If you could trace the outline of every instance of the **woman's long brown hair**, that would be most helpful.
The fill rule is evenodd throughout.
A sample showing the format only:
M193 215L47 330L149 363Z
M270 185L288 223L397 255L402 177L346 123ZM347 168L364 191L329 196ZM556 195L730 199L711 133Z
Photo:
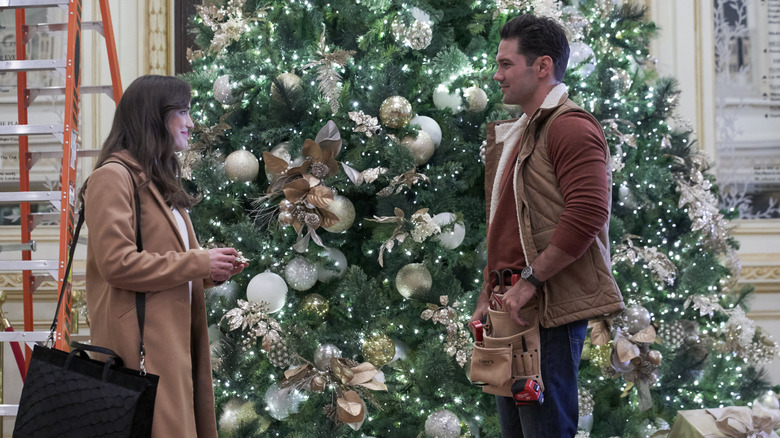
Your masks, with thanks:
M184 190L180 178L180 164L174 152L174 140L167 127L167 121L172 112L189 108L191 96L191 88L189 84L180 79L168 76L146 75L136 79L126 89L117 106L110 132L98 157L95 168L99 167L105 163L113 153L126 149L137 160L149 180L140 184L139 188L151 181L168 203L174 207L190 208L196 200Z

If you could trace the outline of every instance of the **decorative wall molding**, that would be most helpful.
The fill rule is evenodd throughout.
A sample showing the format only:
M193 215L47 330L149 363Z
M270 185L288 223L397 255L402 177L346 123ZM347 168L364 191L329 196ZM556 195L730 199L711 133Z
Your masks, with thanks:
M148 74L168 75L172 73L172 69L169 60L170 49L169 20L170 16L169 11L169 0L146 0L146 9L148 13L145 17L145 27L147 30L145 39L145 43L147 56L144 71Z

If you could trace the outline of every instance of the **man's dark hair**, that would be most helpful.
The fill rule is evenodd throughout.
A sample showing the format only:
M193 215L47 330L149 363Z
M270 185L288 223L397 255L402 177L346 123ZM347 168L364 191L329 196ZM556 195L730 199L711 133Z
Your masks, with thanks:
M501 41L514 39L518 40L519 53L526 57L527 65L531 65L539 56L550 56L554 63L554 75L557 81L562 81L567 67L569 56L569 46L565 31L555 20L547 17L541 17L528 14L516 17L505 23L500 32Z

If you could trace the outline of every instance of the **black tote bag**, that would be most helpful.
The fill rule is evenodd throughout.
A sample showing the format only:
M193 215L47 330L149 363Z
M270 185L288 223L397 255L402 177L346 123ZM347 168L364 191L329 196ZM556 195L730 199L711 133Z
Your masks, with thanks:
M69 353L55 349L35 345L22 394L13 434L13 438L54 438L121 437L134 438L149 437L151 432L155 400L159 376L125 368L121 359L110 350L88 345L73 343L74 350ZM108 360L104 362L87 358L85 349L108 355Z
M106 348L73 342L69 353L41 345L35 345L22 391L13 434L13 438L145 438L151 435L155 401L159 376L147 373L144 366L145 352L143 341L143 332L145 313L145 295L136 292L136 308L141 337L140 341L141 371L125 368L123 360L111 350ZM69 275L80 229L84 221L84 207L82 203L74 233L65 275ZM133 183L136 215L136 235L137 251L142 251L140 220L140 202L135 181L130 174ZM65 287L64 282L60 293L49 340L53 341L59 309L64 295ZM93 351L107 356L106 362L89 358L86 351Z

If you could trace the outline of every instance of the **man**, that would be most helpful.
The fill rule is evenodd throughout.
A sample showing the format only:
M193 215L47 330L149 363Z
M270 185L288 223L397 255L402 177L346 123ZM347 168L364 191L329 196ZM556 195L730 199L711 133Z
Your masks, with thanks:
M533 300L539 307L541 375L544 385L544 402L540 405L516 406L513 398L496 395L503 437L571 437L576 434L578 415L577 374L588 318L612 317L624 309L622 297L612 276L608 236L611 195L611 174L608 165L609 151L602 131L596 119L569 100L565 85L561 83L568 61L569 47L564 30L554 20L525 14L508 21L501 30L497 57L498 69L493 78L500 83L504 104L520 105L524 115L519 119L491 123L488 127L486 156L487 256L486 280L471 322L485 319L493 288L489 280L491 271L522 273L518 281L506 291L499 306L521 327L530 324L517 313Z

